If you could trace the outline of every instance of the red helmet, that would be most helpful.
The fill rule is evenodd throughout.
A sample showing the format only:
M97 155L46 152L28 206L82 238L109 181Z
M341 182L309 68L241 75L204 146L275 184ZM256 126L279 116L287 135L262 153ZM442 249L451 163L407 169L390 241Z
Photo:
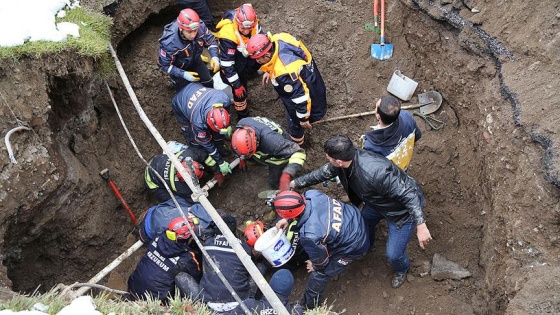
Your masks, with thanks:
M246 243L253 248L257 240L264 232L264 224L260 220L256 220L258 221L251 222L247 225L244 231L245 239L246 237Z
M186 222L182 217L177 217L171 221L168 225L168 229L166 232L167 237L171 240L175 241L176 240L185 240L191 237L191 233L188 227L189 224L193 232L195 231L195 225L189 217Z
M196 161L193 160L192 163L193 169L194 167L196 177L199 179L204 175L204 168L201 164ZM190 175L190 170L187 166L187 162L186 161L182 161L182 164L185 168ZM177 171L177 176L181 181L185 182L185 181L179 171Z
M235 17L234 19L237 25L242 28L249 29L254 28L257 22L257 16L251 4L243 4L236 10Z
M194 10L190 9L183 9L180 13L177 19L177 22L180 29L193 31L198 29L200 25L200 20L199 16Z
M231 142L231 146L233 150L240 158L245 159L249 158L254 155L257 150L257 140L255 131L252 127L244 126L235 130L232 136Z
M220 104L220 106L213 105L213 108L208 112L207 117L207 123L210 128L216 132L220 132L224 129L228 128L230 125L230 116L227 110Z
M247 43L247 49L248 53L251 58L255 59L259 58L269 51L272 46L272 42L270 40L267 35L261 34L256 34L250 38L250 39Z
M282 191L277 194L273 201L273 207L279 216L285 219L292 219L300 215L304 211L305 207L305 200L302 195L295 191Z

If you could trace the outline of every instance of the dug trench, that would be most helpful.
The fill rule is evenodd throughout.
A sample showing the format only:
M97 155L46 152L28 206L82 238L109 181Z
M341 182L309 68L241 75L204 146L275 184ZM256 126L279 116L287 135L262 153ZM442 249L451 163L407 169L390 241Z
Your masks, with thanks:
M477 18L472 1L391 1L388 5L388 39L396 47L392 58L383 62L369 59L369 47L380 37L362 26L371 20L371 4L361 0L334 1L253 1L264 30L274 32L289 32L303 41L313 54L328 88L328 118L374 110L375 99L384 94L393 72L397 69L419 83L416 93L435 89L443 95L443 105L434 116L446 123L442 130L432 130L421 118L416 118L423 137L417 144L409 173L421 183L427 198L425 211L434 240L425 251L420 249L414 236L407 249L413 266L404 286L397 290L390 288L390 269L384 256L386 233L378 233L375 252L352 264L341 276L328 284L327 297L334 311L355 314L536 314L559 311L560 301L551 294L560 287L558 268L558 181L554 165L554 137L546 119L534 123L522 113L541 109L519 94L537 78L518 74L515 63L526 63L524 56L535 56L536 39L523 46L493 22L494 18L521 14L523 7L507 7L479 1ZM2 130L10 130L18 119L32 126L33 131L19 135L12 140L18 164L11 164L3 153L0 161L3 166L0 179L3 285L16 291L31 292L38 286L44 291L59 283L69 284L88 280L134 242L131 221L99 172L106 167L137 216L156 202L143 187L143 162L138 158L120 122L102 79L93 72L98 61L77 59L70 52L40 60L24 58L18 62L3 61L0 88L6 106L2 106ZM159 39L163 26L174 19L178 11L174 1L130 1L116 1L106 8L114 17L113 44L144 111L166 140L183 140L169 103L175 92L156 64ZM234 215L239 222L262 217L271 210L256 195L267 186L267 169L257 164L250 164L248 173L235 172L222 187L210 190L210 202ZM336 133L348 134L355 141L375 122L372 116L319 124L307 135L305 172L327 163L322 148L324 140ZM135 111L119 76L107 80L130 133L146 160L162 151ZM283 107L270 86L263 87L258 77L249 82L249 104L253 115L265 116L284 124ZM430 265L436 253L468 270L472 276L460 280L431 278ZM108 276L102 283L118 289L125 289L127 278L141 254L142 249ZM209 1L215 17L243 2ZM333 183L316 188L344 201L345 193ZM306 285L305 270L296 273L296 300ZM558 81L551 72L540 81L544 85ZM541 66L556 59L548 55Z

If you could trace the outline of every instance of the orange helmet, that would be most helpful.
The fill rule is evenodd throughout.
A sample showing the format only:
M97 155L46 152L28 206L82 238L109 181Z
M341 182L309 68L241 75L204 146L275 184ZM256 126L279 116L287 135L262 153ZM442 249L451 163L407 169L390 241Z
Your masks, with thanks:
M201 164L196 161L193 160L192 163L193 169L194 167L196 177L199 179L204 175L204 168ZM182 163L182 164L185 168L190 175L190 170L187 166L187 162L185 161L180 162ZM185 181L179 171L177 171L177 176L181 181L185 182Z
M210 128L216 132L222 132L222 130L227 129L230 125L230 116L227 110L222 106L213 106L213 108L208 112L207 117L207 123Z
M194 10L190 9L183 9L180 13L177 19L177 22L180 29L193 31L198 29L200 25L200 20L199 16Z
M262 221L258 220L257 221L251 222L247 225L244 231L244 235L246 239L246 243L253 248L255 244L258 239L264 232L264 225Z
M232 136L231 142L231 146L233 150L239 157L243 159L247 159L254 155L257 150L257 140L255 131L252 127L244 126L235 130Z
M306 202L302 195L295 191L282 191L277 194L273 201L273 207L279 216L285 219L292 219L300 215L304 211Z
M236 11L234 20L238 26L238 27L248 29L254 28L257 22L257 16L251 4L242 4Z
M169 239L174 241L177 240L185 240L191 238L191 233L188 227L189 224L193 232L195 231L195 225L189 217L186 222L182 217L177 217L171 221L168 225L168 230L166 231L166 235Z
M250 38L250 39L247 43L247 49L249 56L253 59L259 58L269 51L272 46L272 42L270 40L267 35L261 34L256 34Z

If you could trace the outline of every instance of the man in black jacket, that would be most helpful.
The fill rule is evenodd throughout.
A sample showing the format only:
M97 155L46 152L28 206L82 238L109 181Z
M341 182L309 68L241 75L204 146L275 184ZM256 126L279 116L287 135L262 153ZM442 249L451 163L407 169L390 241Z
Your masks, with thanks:
M324 149L329 162L320 168L295 179L289 184L293 188L301 188L320 183L333 177L338 176L351 202L357 206L364 202L362 214L369 227L371 243L375 241L375 228L381 219L387 219L388 231L386 254L388 260L395 272L391 284L393 288L398 288L403 284L410 266L410 262L406 253L406 247L416 226L419 245L423 250L432 238L426 224L426 219L423 212L424 198L421 188L415 180L382 155L356 148L348 136L342 135L337 135L332 137L325 142Z

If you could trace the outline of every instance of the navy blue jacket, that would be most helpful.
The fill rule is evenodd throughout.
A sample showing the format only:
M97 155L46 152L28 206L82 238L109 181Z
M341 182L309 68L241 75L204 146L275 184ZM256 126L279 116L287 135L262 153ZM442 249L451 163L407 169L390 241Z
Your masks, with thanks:
M330 261L330 257L340 257L352 260L363 256L369 247L369 240L367 236L366 226L359 209L352 205L346 204L330 197L317 190L309 190L303 194L306 200L305 210L299 219L296 228L299 228L300 242L307 253L316 270L322 270Z
M250 290L249 280L251 279L250 275L229 244L225 236L219 234L204 241L204 248L210 256L222 270L224 276L241 299L245 299L249 298ZM204 271L200 283L202 291L202 296L205 302L216 302L223 303L234 302L235 300L208 262L204 259L203 266ZM248 255L251 255L251 248L244 242L239 241Z
M205 87L198 83L190 83L175 95L172 101L173 109L175 115L185 133L189 136L188 142L201 145L218 165L223 164L223 159L218 152L214 144L213 140L221 140L223 137L211 129L207 123L207 115L213 107L213 104L223 104L224 108L229 109L231 102L228 95L223 91Z
M378 153L386 157L391 160L401 168L406 169L412 156L414 143L421 138L421 132L416 123L412 115L406 111L401 111L397 120L392 124L385 128L372 130L365 133L365 138L364 149Z
M163 232L166 231L169 224L174 218L181 216L172 199L169 200L149 208L139 225L140 235L140 239L145 243L152 241L157 236ZM208 236L213 234L215 231L213 227L213 221L201 204L197 203L193 204L178 196L175 197L181 208L181 212L187 217L191 218L195 224L195 232L199 238L203 239Z
M157 299L166 300L169 296L173 296L175 291L175 276L181 271L186 272L192 276L196 280L200 279L201 271L199 264L189 246L184 242L177 242L169 240L165 235L161 235L148 244L148 249L146 253L142 258L128 280L128 290L134 299L146 299L145 294L147 293Z
M165 26L163 34L159 41L160 45L158 64L161 70L169 74L174 79L182 79L184 73L191 65L195 59L200 57L204 48L207 48L212 57L218 57L218 49L217 42L214 36L207 28L203 21L200 21L200 25L195 39L191 41L181 38L178 26L177 21L173 22Z
M361 149L357 149L349 168L336 167L329 163L311 172L294 179L296 189L320 183L338 176L353 205L358 206L363 202L400 227L412 217L416 225L423 224L426 220L423 211L425 199L420 185L409 175L383 156L379 154Z

